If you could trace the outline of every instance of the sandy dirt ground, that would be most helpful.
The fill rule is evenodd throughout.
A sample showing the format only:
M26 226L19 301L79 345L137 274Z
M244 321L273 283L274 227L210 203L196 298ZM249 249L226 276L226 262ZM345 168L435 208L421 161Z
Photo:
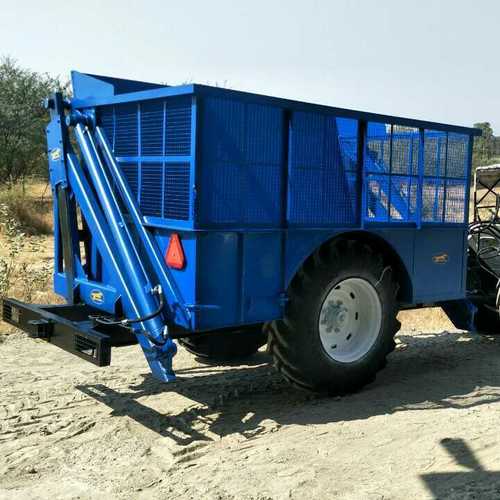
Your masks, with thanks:
M181 349L175 360L179 382L164 386L151 378L138 346L115 349L111 367L98 368L41 341L34 341L15 331L1 337L0 353L0 499L57 499L82 498L122 499L171 498L228 500L233 499L317 499L500 498L500 440L498 429L500 414L500 339L457 332L417 333L408 326L418 313L403 313L403 331L397 336L398 347L375 382L360 393L342 398L317 398L290 388L274 371L265 352L259 353L242 366L209 366L200 364L192 355Z
M397 348L375 382L357 394L341 398L319 398L292 389L272 368L269 357L262 351L241 366L206 366L182 349L174 360L179 382L166 386L152 379L141 351L136 346L114 349L111 367L98 368L41 341L34 341L0 322L0 499L183 499L202 500L361 499L462 498L477 499L500 499L500 438L497 429L500 419L500 338L458 333L438 308L401 312L402 329L397 338ZM35 267L52 260L52 237L43 237L35 244L26 244L19 259ZM33 301L46 302L55 298L47 288L33 295ZM0 241L0 257L7 251Z

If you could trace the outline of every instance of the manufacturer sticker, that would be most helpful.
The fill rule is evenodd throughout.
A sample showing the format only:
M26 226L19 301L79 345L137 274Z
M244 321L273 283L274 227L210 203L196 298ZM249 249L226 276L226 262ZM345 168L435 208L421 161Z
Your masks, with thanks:
M52 150L51 149L50 156L52 161L56 161L60 160L61 156L61 150L62 149L56 148Z
M92 301L93 302L97 304L102 304L104 301L104 294L99 290L92 290L90 293L90 298Z
M446 253L441 253L433 256L432 259L435 264L445 264L448 262L449 258L448 254Z

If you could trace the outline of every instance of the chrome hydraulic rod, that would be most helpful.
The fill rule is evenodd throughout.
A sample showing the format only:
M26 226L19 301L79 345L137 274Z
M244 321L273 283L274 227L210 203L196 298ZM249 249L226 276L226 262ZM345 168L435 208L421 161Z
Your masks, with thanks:
M183 322L187 328L190 326L190 320L191 316L189 310L185 307L179 290L165 265L155 242L148 230L144 227L141 215L135 199L121 170L118 166L105 134L102 128L98 126L95 129L95 134L103 155L105 161L121 194L122 200L133 222L135 229L143 244L148 258L159 281L170 302L173 306L173 314L181 313Z
M134 243L130 236L120 215L120 209L111 191L105 170L93 141L88 127L78 122L75 127L75 135L85 162L88 173L108 225L109 230L122 264L122 270L131 293L130 299L134 306L132 313L139 317L149 317L157 308L157 303L153 293L153 286L146 275L133 247ZM154 339L155 343L171 343L175 347L171 340L165 336L166 326L160 316L156 316L140 324L145 332ZM173 373L168 373L168 365L164 371L157 366L151 366L153 371L158 378L168 381L172 380ZM139 339L149 362L151 357L151 350L152 346L149 341L143 342ZM138 337L146 337L139 332Z

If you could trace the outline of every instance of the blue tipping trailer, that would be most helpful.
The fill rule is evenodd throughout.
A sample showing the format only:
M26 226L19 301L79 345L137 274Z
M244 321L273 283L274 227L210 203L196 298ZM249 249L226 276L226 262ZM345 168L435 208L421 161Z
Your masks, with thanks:
M47 129L50 177L54 196L55 246L54 289L68 301L68 306L30 306L10 299L4 302L4 319L98 365L109 365L111 346L140 343L156 378L173 381L172 359L176 351L175 339L197 355L207 357L234 357L252 353L267 340L276 364L289 380L308 389L338 393L354 390L371 380L393 347L393 337L399 326L395 317L398 308L465 299L466 289L468 206L473 136L480 132L474 129L330 107L194 84L172 87L72 72L73 98L66 102L59 93L47 100L52 119ZM79 156L72 150L70 132L78 145Z

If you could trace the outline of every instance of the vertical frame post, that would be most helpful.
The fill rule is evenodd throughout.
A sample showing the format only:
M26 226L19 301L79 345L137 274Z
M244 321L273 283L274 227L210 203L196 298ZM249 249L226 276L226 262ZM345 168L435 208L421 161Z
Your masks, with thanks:
M198 139L198 123L201 112L199 108L199 99L194 94L191 99L191 121L190 156L189 164L190 170L190 177L189 181L190 185L189 196L189 217L193 222L193 226L197 223L196 218L196 212L197 214L196 206L198 202L197 197L197 190L196 185L197 181L196 177L197 161L197 150L200 149L196 146L201 143L201 137ZM164 154L166 155L166 150Z
M367 122L364 120L359 120L358 123L357 152L357 176L359 199L358 197L359 226L364 229L364 222L366 211L366 184L367 182L365 168L365 147L367 128Z
M417 207L417 227L419 230L422 226L423 197L424 170L424 162L425 154L424 150L425 146L425 132L423 128L419 128L419 144L418 167L418 184Z
M390 223L391 221L392 194L392 157L393 145L394 125L391 123L390 130L389 156L389 162L388 185L388 199L387 222Z
M447 182L448 160L448 156L449 138L449 134L450 133L446 132L445 155L444 177L443 180L443 197L442 218L442 222L445 223L446 221L446 210L447 188Z

